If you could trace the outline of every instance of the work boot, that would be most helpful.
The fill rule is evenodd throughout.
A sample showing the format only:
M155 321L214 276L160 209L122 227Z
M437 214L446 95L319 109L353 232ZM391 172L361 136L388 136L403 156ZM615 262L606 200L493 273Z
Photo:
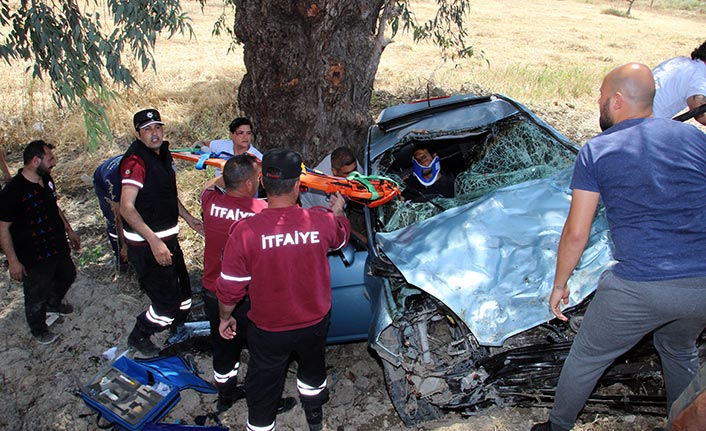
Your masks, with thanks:
M308 426L310 431L322 431L322 424L323 416L322 409L321 405L317 406L303 405Z
M237 386L237 378L232 378L224 383L216 383L215 385L218 390L218 398L216 408L217 412L223 412L228 410L236 402L241 399L245 398L245 391L243 386Z
M129 335L127 343L129 348L138 351L143 356L148 358L158 356L160 349L150 340L150 335L142 331L136 326Z
M291 410L291 409L295 407L297 403L295 398L291 397L282 397L279 402L276 414L281 414Z
M33 335L39 344L46 345L50 344L57 340L58 335L47 328L42 331L36 335Z
M46 311L49 313L54 313L58 314L62 316L66 316L74 312L74 308L70 303L63 302L56 305L47 305Z

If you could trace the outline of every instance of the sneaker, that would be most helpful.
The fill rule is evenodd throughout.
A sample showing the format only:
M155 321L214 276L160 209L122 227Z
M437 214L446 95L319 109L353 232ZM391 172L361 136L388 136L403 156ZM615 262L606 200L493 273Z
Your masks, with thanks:
M57 339L59 335L55 333L48 329L46 329L34 336L38 342L39 344L46 345L50 344L57 340Z
M565 429L552 424L550 421L545 421L547 422L539 423L535 424L531 429L531 431L569 431Z
M46 311L49 313L56 313L62 316L66 316L74 312L74 308L70 303L63 302L56 306L48 305Z
M64 319L60 314L52 312L47 312L49 313L46 313L45 323L47 327L51 327L54 324L60 324L64 323Z
M132 332L128 338L127 344L129 348L137 351L143 356L147 358L155 357L159 355L160 350L151 340L149 335L136 335Z

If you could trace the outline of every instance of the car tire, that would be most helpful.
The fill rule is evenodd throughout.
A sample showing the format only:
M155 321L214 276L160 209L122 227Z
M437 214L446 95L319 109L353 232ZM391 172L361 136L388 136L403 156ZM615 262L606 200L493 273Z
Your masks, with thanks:
M390 363L383 360L383 372L388 392L394 406L400 418L408 428L421 422L434 420L442 418L444 414L439 408L422 398L419 398L411 391L412 385L407 382L407 374L402 367L396 367Z

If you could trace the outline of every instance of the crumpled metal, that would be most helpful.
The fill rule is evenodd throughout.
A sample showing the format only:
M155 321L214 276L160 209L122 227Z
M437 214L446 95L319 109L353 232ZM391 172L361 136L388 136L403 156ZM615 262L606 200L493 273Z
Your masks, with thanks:
M481 345L501 346L507 338L552 319L547 302L552 288L559 241L571 200L570 180L572 171L570 167L548 178L522 183L495 191L474 202L448 210L422 222L389 233L377 233L377 240L381 250L396 266L408 283L437 298L452 310L465 323ZM568 284L571 290L569 307L577 305L595 290L600 274L614 263L611 251L612 244L604 211L602 206L595 218L587 247Z

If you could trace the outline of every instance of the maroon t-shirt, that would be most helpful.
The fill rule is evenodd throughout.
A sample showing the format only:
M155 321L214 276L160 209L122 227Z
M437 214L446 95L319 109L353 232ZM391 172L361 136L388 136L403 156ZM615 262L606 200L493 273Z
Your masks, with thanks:
M251 309L247 316L261 329L276 332L304 328L320 322L331 309L331 281L327 254L330 249L338 249L346 245L351 231L349 220L344 216L336 217L331 210L320 207L305 209L296 205L284 208L266 208L259 214L245 219L232 226L224 252L221 275L217 284L217 298L225 304L234 305L247 293L250 297Z
M204 259L204 270L202 281L204 288L215 293L216 289L216 282L220 274L223 252L228 236L229 229L233 223L247 217L253 216L267 207L266 201L247 197L235 197L227 195L219 188L213 188L205 189L201 196L201 204L203 212L203 219L205 236Z

